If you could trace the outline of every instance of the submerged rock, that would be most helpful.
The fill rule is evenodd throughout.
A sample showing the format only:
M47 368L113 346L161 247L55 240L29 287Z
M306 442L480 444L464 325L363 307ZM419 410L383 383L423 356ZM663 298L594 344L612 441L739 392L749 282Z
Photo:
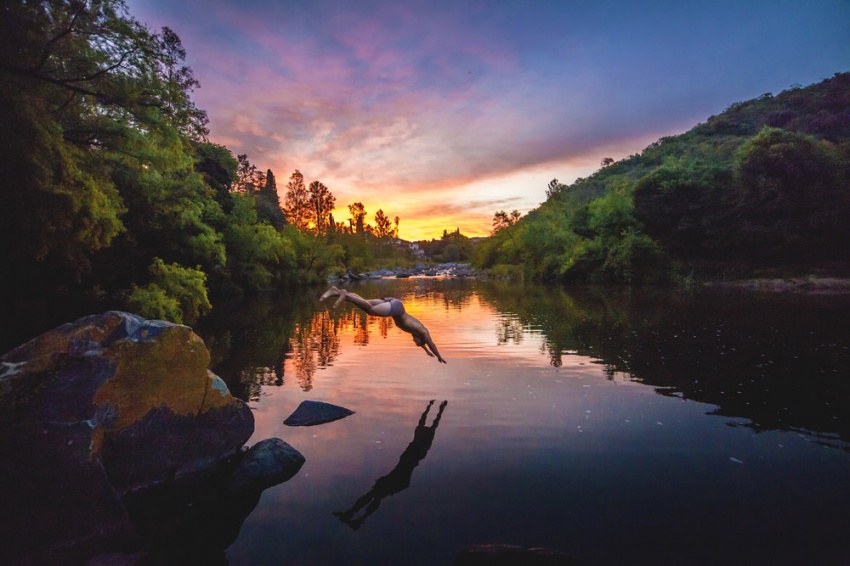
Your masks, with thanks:
M289 480L298 472L305 461L303 455L287 443L277 438L273 438L259 442L242 455L238 466L232 473L229 483L230 489L235 492L251 489L264 489Z
M327 403L315 401L305 400L299 406L283 423L288 426L312 426L330 422L344 418L355 412L342 407Z

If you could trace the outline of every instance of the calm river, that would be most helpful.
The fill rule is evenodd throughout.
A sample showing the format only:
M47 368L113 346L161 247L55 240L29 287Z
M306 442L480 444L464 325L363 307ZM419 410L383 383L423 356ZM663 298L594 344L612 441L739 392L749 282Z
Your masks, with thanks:
M585 564L848 564L850 550L850 297L757 296L746 294L689 295L660 290L572 290L445 279L415 278L366 282L349 287L364 297L395 296L428 327L448 365L438 364L388 319L368 317L347 302L335 310L317 300L324 288L293 297L265 297L224 309L199 330L213 354L213 369L253 408L257 427L251 442L280 437L302 453L307 461L293 479L265 491L225 553L230 565L355 564L450 565L460 550L475 544L506 544L557 549ZM356 412L344 419L314 427L287 427L282 422L305 400L331 402Z

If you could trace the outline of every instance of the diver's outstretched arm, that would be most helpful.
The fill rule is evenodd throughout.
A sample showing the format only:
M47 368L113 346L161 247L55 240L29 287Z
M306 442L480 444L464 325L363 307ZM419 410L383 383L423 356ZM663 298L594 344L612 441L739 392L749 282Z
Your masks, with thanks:
M436 346L429 335L426 339L427 349L423 344L423 348L429 356L436 357L440 363L448 363L442 357L439 353Z

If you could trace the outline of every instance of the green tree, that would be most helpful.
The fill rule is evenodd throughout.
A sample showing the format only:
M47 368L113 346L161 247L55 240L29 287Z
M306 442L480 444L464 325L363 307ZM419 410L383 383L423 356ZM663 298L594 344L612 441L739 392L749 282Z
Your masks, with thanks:
M298 269L298 278L299 282L314 284L325 281L330 274L338 274L344 272L345 249L342 245L334 243L329 245L324 236L308 231L300 231L289 225L283 233L292 241Z
M256 196L256 204L260 219L266 221L278 230L282 229L286 222L286 218L281 208L279 195L277 191L276 180L273 173L269 168L265 175L265 181Z
M728 200L732 190L731 171L713 165L697 164L687 167L672 164L661 166L639 180L635 185L634 198L634 216L645 228L647 234L658 241L672 256L685 259L707 254L713 249L722 250L725 226L728 221Z
M193 91L200 86L190 67L183 64L186 57L186 52L178 35L166 26L155 39L159 53L156 77L160 80L159 89L162 93L160 109L167 120L187 138L204 140L209 133L207 112L197 108L190 96Z
M524 229L519 236L521 247L524 253L525 277L530 280L547 281L556 281L562 277L561 269L573 254L580 240L579 236L571 230L563 215L552 209L548 209L537 216L533 222L526 221Z
M168 320L177 323L193 324L204 314L210 311L212 307L207 295L206 276L201 270L182 267L177 264L165 264L160 258L155 258L149 269L153 281L143 287L134 286L127 303L132 310L147 318Z
M557 178L553 178L549 183L546 190L547 199L552 199L557 197L567 187L560 183Z
M233 195L234 201L234 208L224 232L224 240L227 246L228 254L227 268L232 279L244 287L254 290L268 289L275 286L288 278L287 274L295 270L296 264L294 244L284 233L280 233L270 225L259 221L253 198L248 194L238 193Z
M258 191L266 183L265 175L253 164L249 160L247 154L239 154L237 157L237 176L238 178L236 188L237 191L253 194Z
M740 234L750 253L762 253L774 257L778 254L788 260L790 255L798 259L814 256L830 256L838 252L850 233L850 191L847 187L847 168L841 154L831 142L817 140L812 136L773 128L765 128L741 147L735 159L734 172L742 190L735 210L741 216Z
M153 257L220 265L224 252L206 218L220 213L202 180L192 169L191 143L203 141L206 115L193 106L190 94L197 83L182 62L185 53L177 37L168 29L156 35L130 17L123 2L105 0L97 2L52 2L12 3L2 10L4 32L0 41L0 110L4 125L0 139L5 158L1 170L6 187L0 195L1 260L27 282L24 292L45 293L44 285L54 284L65 292L87 286L111 289L145 275L140 266L149 265ZM108 257L123 259L110 270L96 268ZM57 274L49 282L38 275L46 269ZM144 221L151 220L152 227L169 229L156 234Z
M231 190L237 180L237 171L238 163L230 150L223 146L210 143L196 143L195 148L195 171L201 174L205 183L214 190L216 201L225 213L230 213L233 207L233 200L231 196Z

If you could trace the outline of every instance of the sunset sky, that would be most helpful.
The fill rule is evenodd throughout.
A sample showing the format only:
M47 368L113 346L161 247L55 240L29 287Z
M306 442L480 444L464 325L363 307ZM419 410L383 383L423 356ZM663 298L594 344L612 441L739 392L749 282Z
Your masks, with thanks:
M377 209L400 219L400 236L407 240L428 239L458 228L467 236L488 235L494 211L519 209L523 214L544 202L547 183L554 177L567 184L596 170L604 157L621 158L637 152L660 137L684 132L734 103L799 84L804 86L850 69L850 0L576 1L491 0L487 1L231 0L127 0L130 14L155 29L168 25L181 37L200 87L194 99L210 116L211 141L248 156L254 165L274 171L281 194L291 173L299 168L307 183L319 179L337 196L336 221L348 219L347 204L364 202L370 223Z

